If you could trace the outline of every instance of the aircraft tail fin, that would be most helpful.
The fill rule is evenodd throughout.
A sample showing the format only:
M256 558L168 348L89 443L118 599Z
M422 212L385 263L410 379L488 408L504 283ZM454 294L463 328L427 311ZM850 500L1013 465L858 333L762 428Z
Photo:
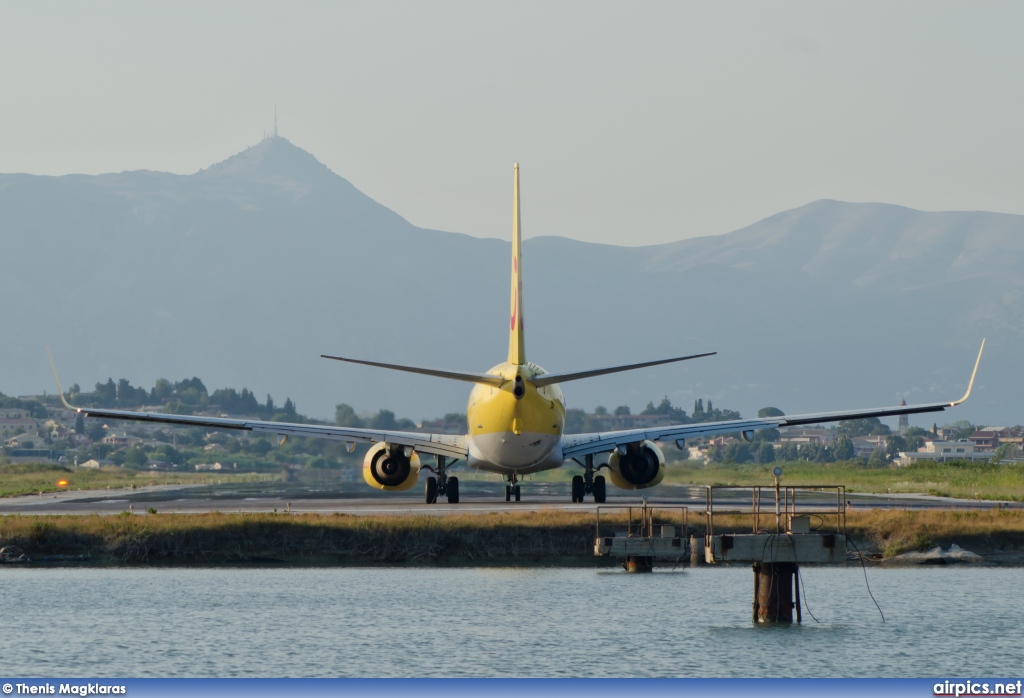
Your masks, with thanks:
M513 217L512 248L511 298L510 315L510 331L508 363L518 365L526 364L523 322L522 283L521 231L520 220L519 167L515 162L514 169L514 194Z

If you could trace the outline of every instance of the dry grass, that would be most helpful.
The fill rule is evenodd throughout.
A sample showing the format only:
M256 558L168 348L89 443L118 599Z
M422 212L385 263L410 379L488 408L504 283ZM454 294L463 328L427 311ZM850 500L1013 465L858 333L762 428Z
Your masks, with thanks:
M538 512L399 516L368 516L301 514L173 514L97 516L7 516L0 519L0 545L16 545L35 558L50 555L90 555L95 563L215 564L229 562L281 562L316 565L360 564L549 565L608 565L614 560L593 557L594 518L590 514L544 509ZM1024 548L1024 510L983 511L882 511L850 512L846 529L861 548L881 551L887 555L954 542L980 553ZM745 532L751 528L749 517L716 517L716 532ZM691 517L690 534L702 535L704 527L702 517ZM623 525L624 517L602 516L602 524Z
M1017 550L1024 545L1024 509L985 510L917 511L890 510L850 513L847 522L847 531L857 539L869 542L886 557L913 550L925 550L940 544L946 548L953 542L977 552L996 552Z
M242 514L75 516L7 516L0 520L0 543L18 546L31 556L54 555L91 555L97 562L118 563L161 562L196 563L281 561L310 564L425 563L452 562L459 564L595 564L591 554L594 526L589 516L551 512L528 514L377 516L297 514Z

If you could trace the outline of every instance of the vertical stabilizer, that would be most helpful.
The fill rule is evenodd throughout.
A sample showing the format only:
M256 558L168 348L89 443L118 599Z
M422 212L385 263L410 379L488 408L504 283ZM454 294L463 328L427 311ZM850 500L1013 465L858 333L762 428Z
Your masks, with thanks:
M520 211L519 176L519 165L515 162L514 169L514 194L512 244L511 302L510 323L510 336L508 362L517 365L526 363L523 326L522 273Z

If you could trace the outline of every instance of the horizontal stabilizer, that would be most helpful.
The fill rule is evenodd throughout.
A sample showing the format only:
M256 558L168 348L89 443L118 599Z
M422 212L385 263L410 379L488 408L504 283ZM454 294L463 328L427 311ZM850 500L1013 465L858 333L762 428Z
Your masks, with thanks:
M322 358L407 372L474 383L499 386L508 381L500 376L491 374L470 372L462 372L415 367L378 362L327 355L321 355Z
M715 355L717 351L698 354L626 365L602 368L576 372L543 374L535 377L530 381L538 388L549 385L614 373L654 366Z

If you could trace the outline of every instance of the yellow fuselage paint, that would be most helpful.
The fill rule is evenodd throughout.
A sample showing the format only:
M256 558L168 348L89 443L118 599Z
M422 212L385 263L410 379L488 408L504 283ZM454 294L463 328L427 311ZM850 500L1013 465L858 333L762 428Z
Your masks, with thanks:
M502 376L507 381L500 386L477 384L470 395L467 411L473 465L489 470L504 472L546 469L548 459L559 445L565 422L565 408L561 390L555 385L536 388L530 379L546 372L533 363L520 364L502 363L489 370L489 374ZM517 375L522 378L523 396L517 399L514 393Z

